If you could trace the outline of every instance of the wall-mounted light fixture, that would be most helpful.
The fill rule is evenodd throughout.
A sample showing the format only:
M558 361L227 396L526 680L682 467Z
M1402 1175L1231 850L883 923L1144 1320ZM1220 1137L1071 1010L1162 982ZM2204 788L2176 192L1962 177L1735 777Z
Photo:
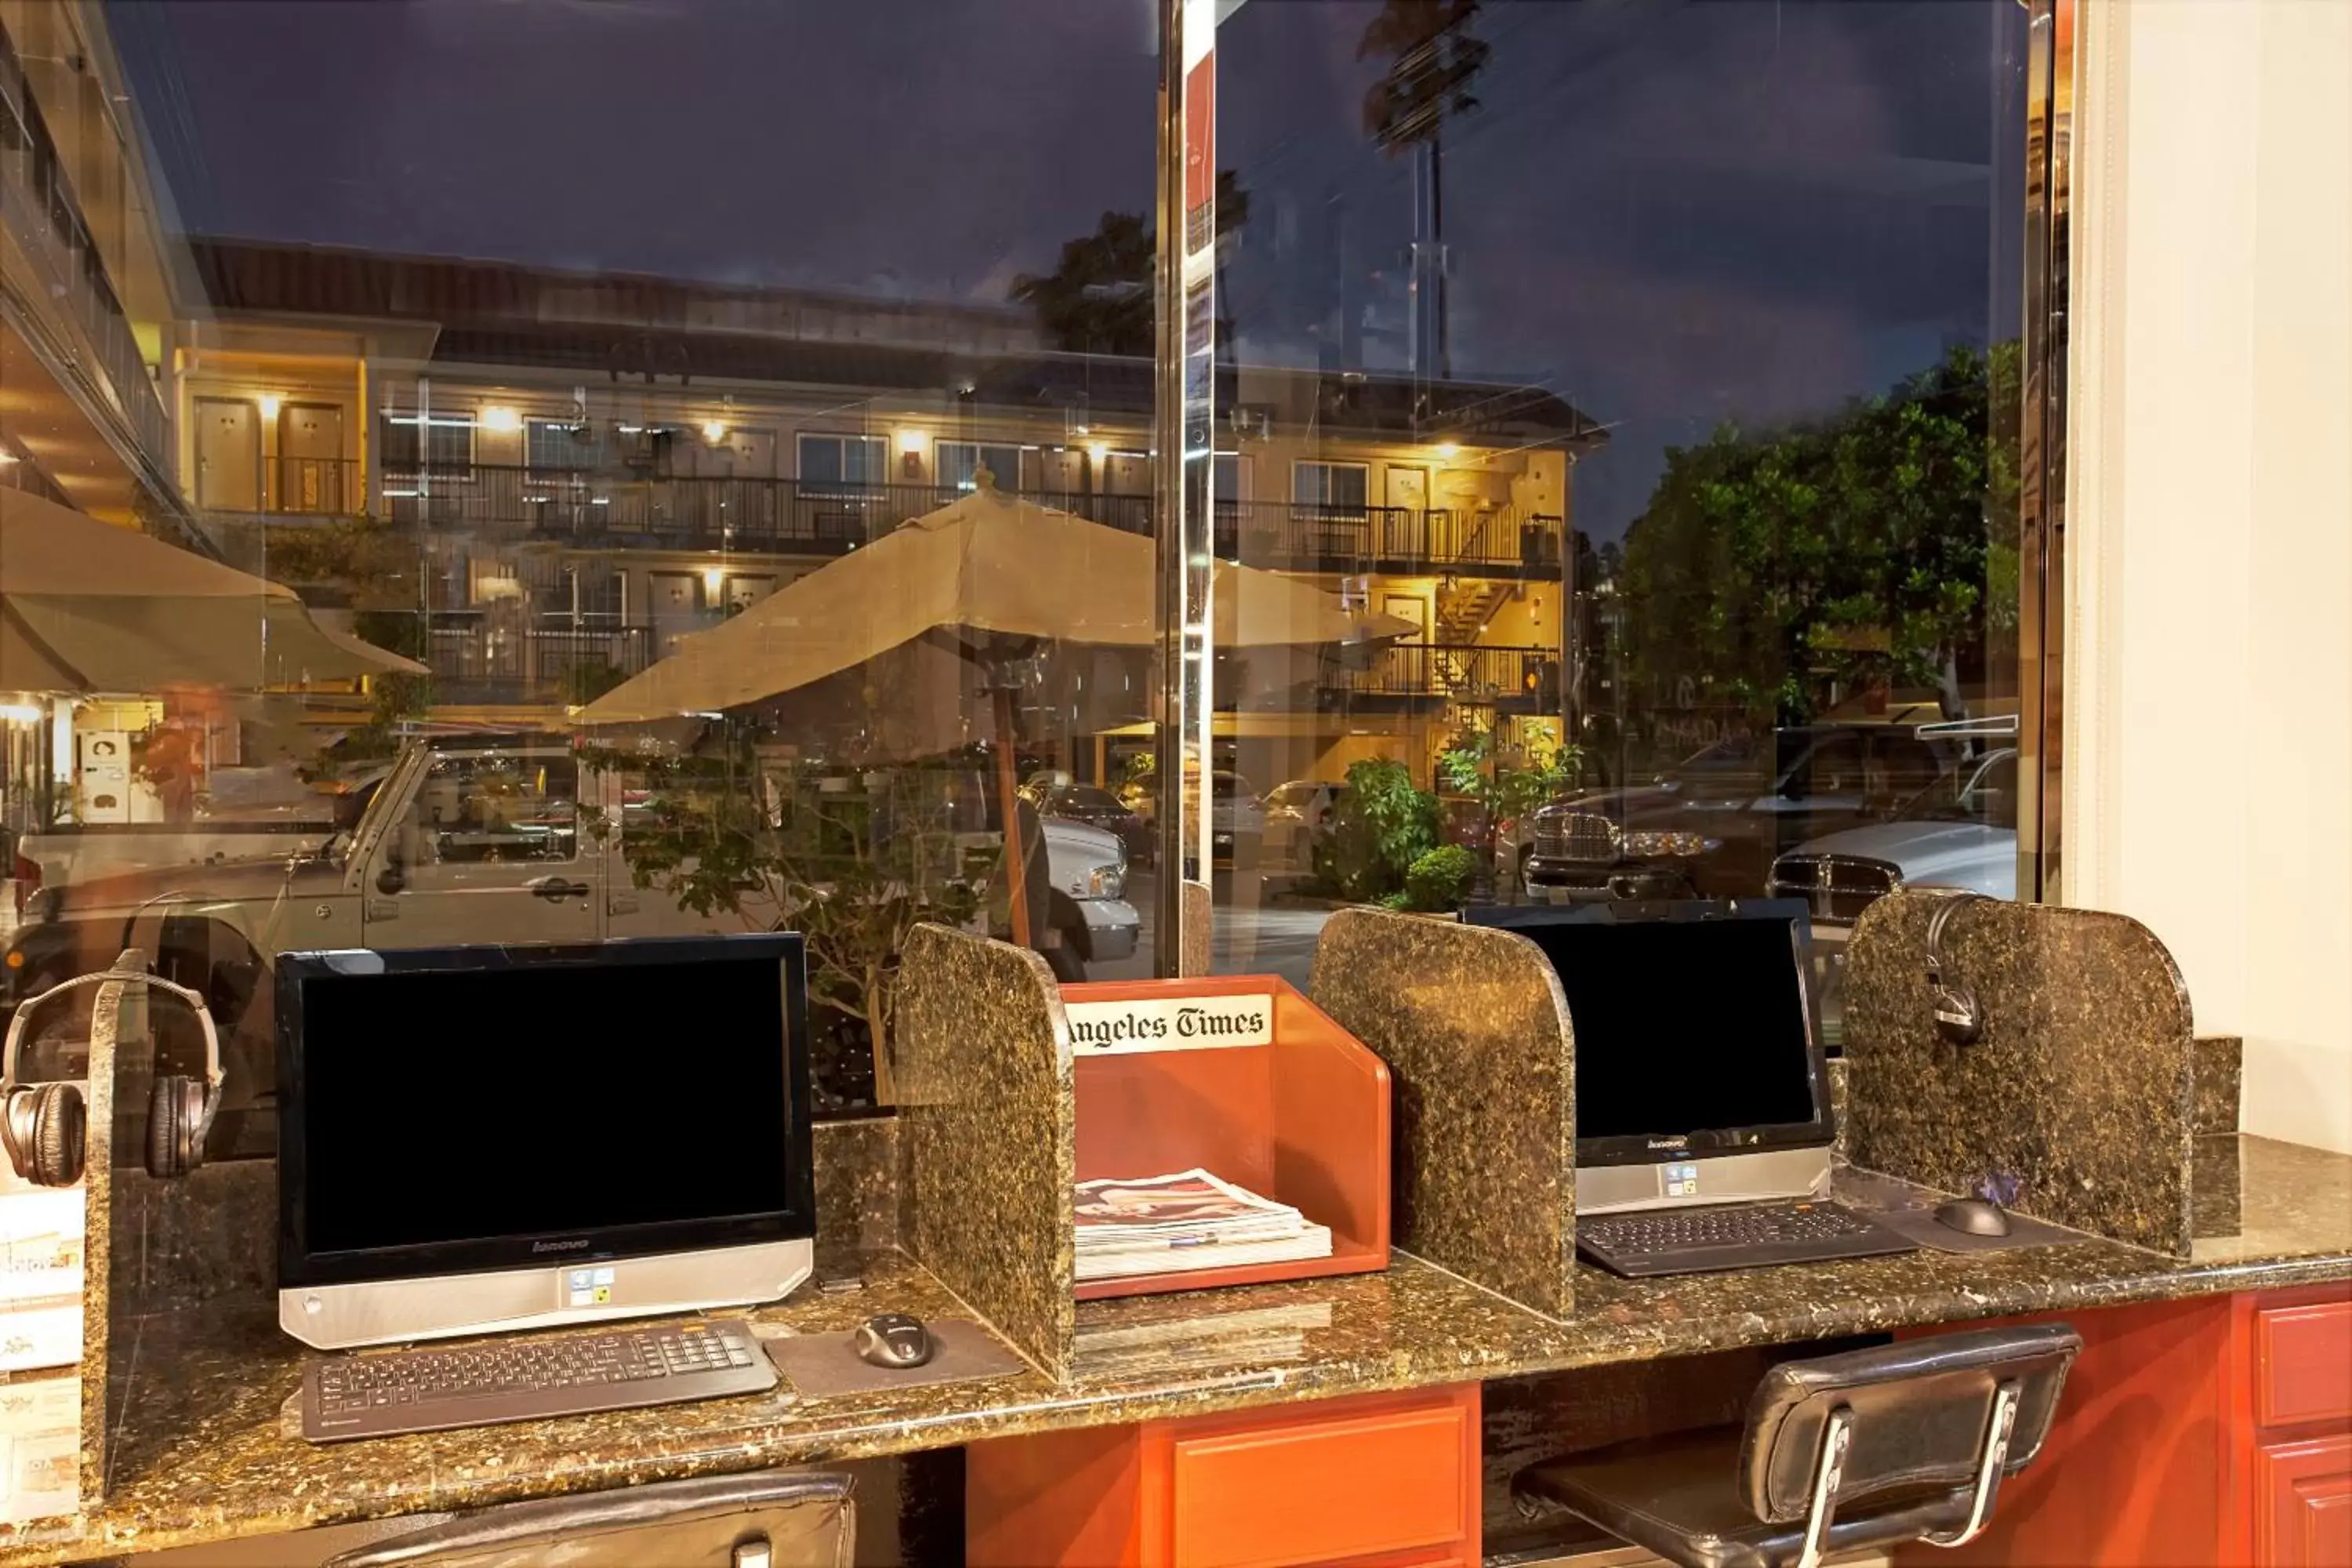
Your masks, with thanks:
M258 397L258 405L261 416L265 420L275 421L278 416L281 406L281 397L274 394L265 394Z
M712 419L705 421L700 426L701 434L708 444L715 447L723 443L729 435L730 427L724 420Z
M511 406L491 405L481 408L478 417L479 428L492 433L509 434L520 431L524 425L520 412Z

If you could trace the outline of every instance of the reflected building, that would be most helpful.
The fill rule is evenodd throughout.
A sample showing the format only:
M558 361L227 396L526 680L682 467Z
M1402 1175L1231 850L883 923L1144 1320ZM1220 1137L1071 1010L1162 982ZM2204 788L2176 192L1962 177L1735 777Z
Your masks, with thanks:
M95 7L0 0L0 486L181 544L203 548L203 535L181 490L173 386L187 277L169 232L168 202L128 115L125 74ZM163 716L151 693L58 693L52 666L12 629L0 661L0 847L14 860L16 837L58 816L98 813L128 821L136 805L156 805L151 792L115 790L100 805L80 790L81 752L91 744L114 748Z
M434 674L416 717L488 727L544 727L724 617L983 482L1119 530L1152 531L1150 362L1049 350L1025 308L898 300L229 240L197 240L192 248L207 301L174 387L185 430L181 473L206 534L230 560L354 611L363 634L426 661ZM1258 658L1221 693L1220 760L1270 785L1290 777L1339 777L1357 755L1399 755L1423 774L1443 738L1494 711L1558 721L1573 460L1606 438L1587 416L1542 390L1244 365L1222 367L1214 533L1219 557L1315 577L1350 605L1413 628L1377 657ZM1082 779L1113 777L1122 754L1150 750L1148 725L1066 737L1053 759Z

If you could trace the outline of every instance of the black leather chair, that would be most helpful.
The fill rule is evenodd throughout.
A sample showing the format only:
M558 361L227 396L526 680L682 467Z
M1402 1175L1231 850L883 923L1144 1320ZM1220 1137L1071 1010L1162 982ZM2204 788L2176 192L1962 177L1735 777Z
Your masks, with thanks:
M1684 1568L1811 1568L1825 1556L1916 1541L1953 1547L1977 1536L1990 1521L2000 1479L2030 1464L2044 1441L2081 1338L2064 1324L1991 1329L1920 1339L1776 1366L1755 1392L1745 1425L1680 1433L1546 1461L1519 1471L1513 1489L1524 1508L1553 1504Z
M498 1506L372 1542L328 1560L323 1568L636 1568L657 1563L668 1568L849 1568L855 1559L853 1480L840 1474L772 1471L658 1483Z

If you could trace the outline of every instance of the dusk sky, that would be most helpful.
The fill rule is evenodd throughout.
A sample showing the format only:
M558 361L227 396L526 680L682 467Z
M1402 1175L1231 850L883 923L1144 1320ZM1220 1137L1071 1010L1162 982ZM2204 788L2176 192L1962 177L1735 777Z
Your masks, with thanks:
M1146 210L1152 192L1152 0L111 0L110 9L187 227L205 233L993 302L1108 209ZM1699 439L1721 419L1764 425L1826 412L1935 359L1950 342L2014 335L2016 232L1990 216L2015 205L2022 152L2013 87L2022 12L2010 0L1490 0L1474 25L1493 47L1476 112L1448 131L1444 174L1456 375L1541 384L1613 427L1613 448L1579 471L1580 525L1610 539L1641 510L1669 444ZM1366 142L1358 107L1381 63L1356 58L1370 0L1249 0L1220 32L1220 160L1251 194L1252 214L1228 279L1244 359L1402 369L1402 255L1413 237L1413 165Z

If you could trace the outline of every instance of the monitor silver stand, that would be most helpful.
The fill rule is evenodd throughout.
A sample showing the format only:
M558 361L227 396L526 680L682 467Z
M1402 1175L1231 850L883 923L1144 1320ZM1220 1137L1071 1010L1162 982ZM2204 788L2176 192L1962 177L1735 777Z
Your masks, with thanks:
M1664 1163L1578 1167L1575 1173L1575 1209L1581 1214L1826 1196L1831 1175L1831 1147L1824 1145L1738 1154L1719 1154L1677 1158Z
M611 1320L755 1304L781 1299L808 1278L813 1267L813 1243L801 1239L616 1259L562 1261L520 1268L280 1289L280 1321L282 1330L308 1345L330 1350L463 1335L572 1325Z

